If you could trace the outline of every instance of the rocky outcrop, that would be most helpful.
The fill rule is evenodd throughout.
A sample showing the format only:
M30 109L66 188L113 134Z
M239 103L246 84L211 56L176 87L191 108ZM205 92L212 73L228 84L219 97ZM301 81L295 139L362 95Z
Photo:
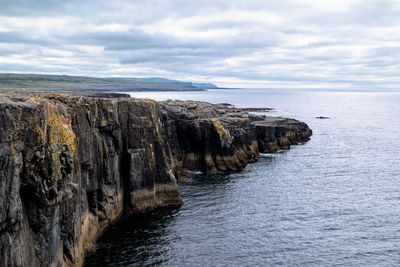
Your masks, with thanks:
M242 170L248 163L256 161L259 157L259 153L268 153L275 152L279 149L289 149L290 145L309 140L312 133L308 126L304 123L291 119L280 118L251 114L227 104L212 104L196 101L167 101L159 103L160 116L163 126L164 145L168 162L170 167L179 181L186 181L189 177L186 170L199 171L206 173L227 172L237 172Z
M305 124L294 120L268 117L250 114L225 104L213 105L201 102L177 101L156 102L148 99L108 98L97 98L39 93L8 93L0 96L0 266L81 266L84 252L91 249L96 238L113 222L125 213L140 212L166 205L179 205L183 203L178 190L176 178L182 181L188 180L188 170L197 170L207 173L240 171L250 162L257 160L260 152L273 152L280 148L288 149L291 144L308 140L312 132Z
M300 143L308 141L312 133L311 129L304 123L293 119L272 117L265 117L265 119L261 121L255 121L254 124L257 130L258 149L262 153L270 153L275 152L280 149L289 149L291 145Z

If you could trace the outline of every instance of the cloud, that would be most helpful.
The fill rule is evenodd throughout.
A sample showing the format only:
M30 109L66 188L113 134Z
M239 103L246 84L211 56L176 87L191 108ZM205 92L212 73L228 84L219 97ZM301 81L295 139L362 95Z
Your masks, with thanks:
M223 86L230 86L237 83L264 86L281 83L289 86L307 84L338 86L399 86L400 34L400 5L398 1L350 0L321 1L313 0L292 0L270 1L240 0L235 1L221 0L212 1L202 0L185 1L179 0L128 1L123 0L109 1L92 0L84 1L71 0L59 2L44 0L30 1L26 0L0 1L0 67L3 72L18 72L55 73L100 76L166 76L170 78L187 80L195 78L199 81L211 81Z

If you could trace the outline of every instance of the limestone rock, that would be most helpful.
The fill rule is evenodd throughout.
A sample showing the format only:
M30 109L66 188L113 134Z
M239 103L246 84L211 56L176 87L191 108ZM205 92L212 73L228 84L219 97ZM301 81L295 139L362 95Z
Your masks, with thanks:
M260 152L272 152L299 142L307 141L312 132L306 124L290 119L275 118L251 114L226 104L213 105L208 103L189 101L167 101L158 103L147 99L85 97L46 93L9 93L0 95L0 266L82 266L85 251L90 250L97 237L114 221L124 214L135 212L142 212L162 206L183 204L177 185L177 180L184 181L190 180L188 171L200 171L207 173L240 171L250 162L257 160Z

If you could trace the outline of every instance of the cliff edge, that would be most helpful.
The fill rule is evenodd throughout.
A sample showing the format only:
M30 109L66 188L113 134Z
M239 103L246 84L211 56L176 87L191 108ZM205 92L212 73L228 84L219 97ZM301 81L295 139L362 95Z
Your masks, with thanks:
M176 182L189 180L188 170L195 170L207 173L240 171L250 162L257 160L260 152L273 152L279 149L287 149L293 144L307 141L312 133L306 124L295 120L254 115L226 104L213 105L205 102L183 101L172 101L156 102L148 99L98 98L47 93L7 93L0 96L0 266L82 266L85 251L90 250L97 237L114 221L124 214L144 211L162 206L183 204Z

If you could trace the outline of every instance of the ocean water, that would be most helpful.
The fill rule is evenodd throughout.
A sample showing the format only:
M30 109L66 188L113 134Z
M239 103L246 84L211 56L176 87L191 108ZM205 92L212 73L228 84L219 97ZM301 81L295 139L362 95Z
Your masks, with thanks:
M133 97L149 97L157 100L170 99L189 99L213 102L228 102L241 107L271 107L276 109L270 115L293 117L305 122L313 129L313 135L309 142L275 154L263 154L258 162L248 165L242 173L227 175L193 175L193 182L179 186L185 203L181 208L157 210L151 213L133 216L112 227L98 242L96 253L86 259L86 266L343 266L400 266L400 91L346 91L234 89L230 90L211 90L204 92L169 92L133 93ZM327 116L331 119L319 120L315 116Z

